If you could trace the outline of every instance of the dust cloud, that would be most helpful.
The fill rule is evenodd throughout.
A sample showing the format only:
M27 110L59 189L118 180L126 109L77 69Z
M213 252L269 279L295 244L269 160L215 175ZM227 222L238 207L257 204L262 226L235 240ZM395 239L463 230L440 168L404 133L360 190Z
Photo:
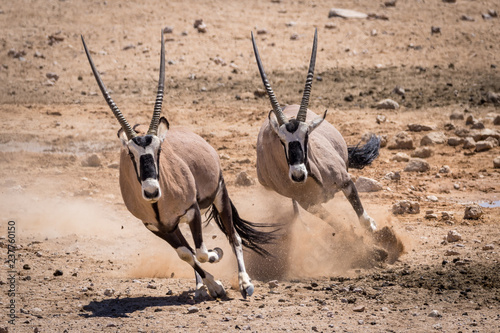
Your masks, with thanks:
M367 207L367 211L376 219L379 229L384 231L374 235L369 234L359 226L358 220L351 206L341 194L333 200L323 206L334 216L336 224L341 224L346 227L344 232L337 232L325 222L300 208L300 218L294 219L292 203L291 199L280 197L272 192L259 188L248 193L248 200L238 200L240 210L253 217L256 222L271 223L277 224L281 230L274 244L265 247L273 256L263 258L247 251L247 266L250 276L258 280L315 278L327 276L355 274L354 269L363 268L371 268L380 264L382 258L389 262L394 262L404 252L405 248L402 239L392 225L390 214L380 208Z

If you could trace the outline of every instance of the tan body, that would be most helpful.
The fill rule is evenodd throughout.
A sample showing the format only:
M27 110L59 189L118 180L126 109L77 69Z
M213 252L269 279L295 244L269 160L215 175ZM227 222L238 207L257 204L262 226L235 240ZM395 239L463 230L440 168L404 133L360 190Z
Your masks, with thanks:
M343 185L347 184L351 178L347 171L348 155L347 146L342 136L334 126L325 121L310 134L308 144L309 177L302 183L293 182L288 175L289 168L282 144L278 136L273 130L267 118L259 132L257 143L257 173L259 181L262 185L273 190L286 197L294 199L306 207L312 205L326 202L333 198L335 193L342 189ZM295 117L299 108L298 104L283 107L283 114L289 118ZM308 123L319 116L308 109L306 119Z

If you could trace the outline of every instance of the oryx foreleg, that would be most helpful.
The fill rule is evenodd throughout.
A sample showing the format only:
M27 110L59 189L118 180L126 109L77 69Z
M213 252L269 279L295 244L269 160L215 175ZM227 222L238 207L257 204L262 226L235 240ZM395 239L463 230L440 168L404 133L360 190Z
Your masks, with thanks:
M195 251L196 259L202 263L207 262L214 263L219 262L222 258L223 254L222 249L216 248L213 250L207 250L207 249L203 241L201 212L198 205L196 203L186 214L186 218L189 219L189 226L191 231L195 246L196 250Z
M222 285L219 281L216 281L212 275L201 268L200 264L194 256L194 252L180 231L177 226L173 232L155 232L155 234L169 243L176 251L180 259L192 266L195 271L201 278L204 284L206 285L210 295L215 298L224 297L225 295L225 291ZM196 276L197 280L197 288L198 286L198 276Z
M361 202L359 197L358 192L353 181L349 180L342 188L344 194L352 206L356 213L358 217L360 224L364 227L371 232L374 232L377 228L375 220L368 215L364 209Z

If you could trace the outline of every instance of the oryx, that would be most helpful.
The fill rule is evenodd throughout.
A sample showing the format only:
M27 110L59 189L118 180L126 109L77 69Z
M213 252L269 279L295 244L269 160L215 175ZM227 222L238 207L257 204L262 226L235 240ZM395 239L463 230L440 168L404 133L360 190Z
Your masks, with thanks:
M211 209L210 219L213 219L228 238L237 259L240 292L245 297L253 293L254 287L246 271L243 257L242 244L262 255L268 253L259 245L267 243L272 239L272 234L255 229L258 225L240 218L236 209L230 199L223 178L218 154L203 138L183 128L169 128L169 123L164 117L160 117L164 90L165 68L165 55L163 34L162 32L160 70L157 94L153 115L149 128L139 125L131 127L115 104L100 77L82 36L83 45L94 76L105 99L121 126L118 136L123 144L120 157L119 180L122 196L128 210L143 223L152 232L169 243L176 251L179 257L191 265L195 271L197 290L205 284L212 298L225 296L225 291L221 283L215 280L213 276L200 267L200 263L206 262L215 263L222 258L222 249L207 250L202 238L202 216L200 210ZM188 223L194 240L194 251L179 230L180 222Z
M356 188L348 172L348 167L360 169L369 164L379 155L380 139L373 135L363 147L347 147L345 140L336 128L325 120L326 110L321 117L308 110L308 106L314 72L317 47L317 31L316 29L307 78L301 104L281 106L278 102L264 71L253 34L251 34L254 52L261 77L272 106L272 110L259 131L257 143L257 171L259 183L292 200L296 218L298 214L298 205L333 225L332 215L321 205L333 198L335 193L342 190L358 216L360 224L371 232L375 231L377 227L375 221L367 214L362 205ZM335 224L337 231L343 227Z

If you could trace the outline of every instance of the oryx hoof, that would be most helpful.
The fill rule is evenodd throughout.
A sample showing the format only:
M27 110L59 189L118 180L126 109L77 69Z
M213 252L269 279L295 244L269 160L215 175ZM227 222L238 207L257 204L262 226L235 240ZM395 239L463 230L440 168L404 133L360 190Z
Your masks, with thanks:
M211 297L215 298L224 298L226 295L225 289L220 281L204 279L204 282L206 286Z
M243 288L242 287L240 291L241 293L243 298L246 299L248 295L249 296L252 296L254 292L254 288L253 284L249 284L247 287Z
M222 259L223 255L223 250L220 248L217 247L212 250L209 250L209 260L207 260L211 263L216 263L220 261Z

